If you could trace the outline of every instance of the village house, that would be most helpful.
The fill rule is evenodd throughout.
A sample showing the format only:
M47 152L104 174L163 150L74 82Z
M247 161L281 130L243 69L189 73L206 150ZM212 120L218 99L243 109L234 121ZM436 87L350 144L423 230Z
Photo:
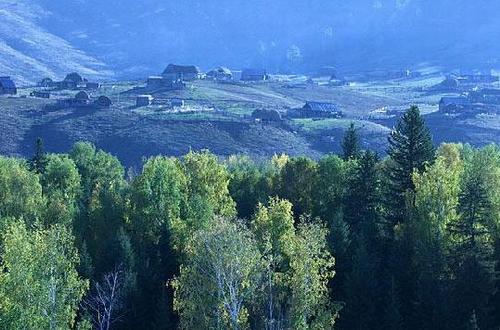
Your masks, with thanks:
M86 105L90 104L90 96L87 92L83 91L79 91L75 96L73 102L74 100L74 105Z
M79 87L85 87L86 82L81 75L75 72L68 74L63 81L57 82L56 83L56 87L60 89L69 89L73 90L78 88Z
M231 71L227 68L223 67L219 67L215 69L210 71L206 74L206 78L218 81L229 81L233 79L233 75Z
M438 84L431 87L430 86L430 90L442 92L454 92L459 90L460 84L459 80L455 77L451 76L447 76L442 82Z
M467 97L463 96L454 96L452 97L442 97L439 103L439 110L440 112L451 113L455 113L463 111L470 110L472 106L472 104Z
M182 99L171 99L170 101L170 105L172 108L177 107L184 107L185 103L186 102Z
M13 80L8 76L2 76L4 77L0 77L0 95L16 95L17 93L17 88Z
M316 77L332 77L336 78L338 73L336 68L332 66L324 66L320 68L319 67L317 74L316 72Z
M192 65L185 66L181 65L169 64L162 74L162 77L167 80L174 81L193 81L201 77L201 73L200 69L196 66Z
M46 77L48 78L44 78L39 82L37 84L38 87L45 87L43 88L53 87L55 86L55 82L50 78Z
M176 90L181 90L186 88L186 84L183 81L179 80L174 80L166 79L160 76L149 76L146 83L146 88L149 90L157 90L161 89Z
M242 81L263 81L268 80L268 76L266 70L262 69L246 69L242 71L241 80Z
M97 99L94 103L94 105L100 108L107 108L111 107L112 103L111 99L109 97L105 96L101 96L97 98Z
M337 105L332 103L324 102L320 102L308 101L303 107L300 111L301 117L313 118L318 117L340 118L343 117L343 113L339 110Z
M138 95L136 98L136 107L140 107L147 106L151 105L153 100L154 100L153 96L149 95Z
M279 122L283 119L279 111L273 109L267 110L269 109L257 109L252 112L252 117L257 120L264 122Z

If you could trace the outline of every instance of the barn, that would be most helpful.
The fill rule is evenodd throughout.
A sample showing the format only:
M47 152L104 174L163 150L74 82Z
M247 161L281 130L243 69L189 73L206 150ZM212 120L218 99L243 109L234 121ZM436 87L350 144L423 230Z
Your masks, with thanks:
M439 105L439 111L449 113L454 113L459 112L470 109L472 105L468 98L464 96L456 96L452 97L445 97L441 98Z
M343 113L339 110L337 105L332 103L324 102L320 102L308 101L301 110L302 117L330 117L339 118L343 117Z
M4 77L0 77L0 95L13 95L17 94L17 88L13 80L8 76L2 76Z
M172 81L178 81L176 80L185 81L193 81L200 78L201 73L200 69L196 66L192 65L181 65L169 64L162 74L162 78Z
M215 69L210 71L206 74L207 78L220 81L227 81L232 80L233 76L232 71L225 67L219 67Z
M244 81L264 81L268 79L268 76L266 70L262 69L246 69L242 71L241 80Z

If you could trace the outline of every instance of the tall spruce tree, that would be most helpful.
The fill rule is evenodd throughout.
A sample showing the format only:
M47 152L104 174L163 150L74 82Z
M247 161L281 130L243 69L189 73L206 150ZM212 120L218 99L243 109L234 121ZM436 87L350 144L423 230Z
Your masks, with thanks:
M342 146L343 154L343 159L345 160L354 159L358 157L360 153L360 139L358 134L358 130L352 122L351 122L349 127L346 132L343 138Z
M412 180L412 175L415 170L420 172L424 170L425 165L433 161L435 156L435 149L432 143L432 138L429 130L426 126L417 106L412 106L401 118L388 138L389 146L388 153L390 157L387 168L388 186L387 200L389 208L389 221L393 225L399 222L404 222L406 199L407 192L415 190Z
M352 173L347 180L346 193L344 197L344 219L351 227L356 234L363 234L367 240L373 243L373 239L376 235L377 225L380 221L381 217L380 213L381 205L380 178L377 167L378 163L378 157L376 153L369 151L361 153Z
M47 161L46 154L44 150L44 146L42 138L38 137L36 140L35 147L35 152L33 156L29 161L29 166L30 170L38 174L40 174L44 172Z
M459 218L447 226L453 240L453 244L451 248L451 269L453 273L453 281L451 297L453 306L452 319L457 321L457 325L466 323L470 316L474 312L480 328L492 328L489 302L495 289L495 266L493 250L493 237L495 228L491 223L492 213L493 208L487 187L487 161L484 157L484 153L475 151L469 152L465 151L465 168L462 180L461 194L459 200Z

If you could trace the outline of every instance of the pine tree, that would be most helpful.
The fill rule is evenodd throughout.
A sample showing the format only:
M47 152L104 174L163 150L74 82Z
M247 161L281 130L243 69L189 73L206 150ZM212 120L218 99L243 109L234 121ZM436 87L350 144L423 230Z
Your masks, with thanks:
M481 152L472 152L465 155L465 168L462 180L462 190L459 200L459 218L448 225L448 230L453 240L453 244L451 248L451 267L454 277L451 298L453 302L453 313L452 318L457 321L457 325L466 323L473 310L480 328L491 328L490 320L489 303L495 288L495 268L493 242L494 229L491 228L491 217L493 213L493 206L488 193L486 171L484 170L487 165Z
M40 174L44 172L47 161L46 156L46 154L44 150L44 146L42 138L38 137L36 140L35 147L35 153L34 155L29 162L29 164L30 170L38 174Z
M354 233L359 234L363 233L366 239L372 243L377 231L377 224L381 221L380 208L381 204L380 183L378 171L377 167L378 163L378 156L373 152L368 151L361 154L355 167L346 184L346 193L344 197L344 219L351 227Z
M407 193L414 190L414 186L412 180L412 175L415 170L420 172L424 170L425 165L433 161L435 156L435 150L433 146L430 132L420 114L418 107L412 106L402 117L388 138L389 146L388 153L390 157L387 168L388 187L388 205L390 210L389 219L392 225L404 221L406 198Z
M354 159L358 157L360 153L360 139L358 133L358 129L354 127L354 123L351 123L345 134L343 138L342 146L343 152L343 159L345 160Z

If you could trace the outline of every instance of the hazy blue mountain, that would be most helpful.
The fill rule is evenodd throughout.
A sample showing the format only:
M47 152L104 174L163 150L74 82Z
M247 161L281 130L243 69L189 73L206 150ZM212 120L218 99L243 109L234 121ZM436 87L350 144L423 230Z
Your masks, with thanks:
M494 0L280 0L140 0L21 0L27 11L44 12L35 19L29 17L29 22L35 21L39 32L47 36L54 45L43 47L59 49L64 46L78 49L85 53L76 52L74 56L86 56L87 60L71 61L96 69L101 61L120 76L142 76L162 70L169 62L194 63L207 69L217 65L241 68L250 66L267 68L271 71L297 71L312 70L321 65L335 65L345 70L392 67L397 68L422 65L434 65L452 68L462 67L483 68L500 66L500 45L496 39L500 32L500 1ZM32 59L43 62L36 53L30 49L20 52ZM4 39L4 30L0 35L0 44ZM19 2L0 0L0 3Z

